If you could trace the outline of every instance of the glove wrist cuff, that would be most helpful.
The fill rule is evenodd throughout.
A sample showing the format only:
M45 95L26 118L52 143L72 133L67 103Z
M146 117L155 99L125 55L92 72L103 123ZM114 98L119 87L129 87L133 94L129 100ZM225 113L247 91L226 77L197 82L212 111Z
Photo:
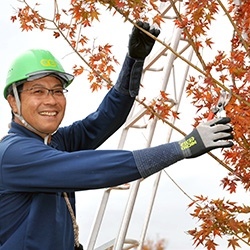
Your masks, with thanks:
M205 153L205 147L199 134L197 130L195 128L192 132L183 139L178 142L178 143L183 154L184 158L192 158L202 154Z
M146 61L145 60L145 58L143 59L133 57L128 54L130 53L127 53L127 57L135 61L142 62Z
M127 55L125 59L121 70L117 81L115 85L115 89L119 92L126 95L131 95L129 96L134 97L138 95L140 85L140 81L142 73L144 60L138 60L133 58L128 55Z

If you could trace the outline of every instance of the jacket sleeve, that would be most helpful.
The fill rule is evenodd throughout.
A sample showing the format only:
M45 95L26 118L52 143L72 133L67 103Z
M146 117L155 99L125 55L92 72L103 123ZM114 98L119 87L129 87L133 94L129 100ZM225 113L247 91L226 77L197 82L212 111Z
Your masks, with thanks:
M60 192L65 191L70 192L80 190L93 189L116 186L125 183L141 178L141 176L137 168L132 152L123 150L84 150L70 153L57 150L46 145L42 141L32 138L15 135L5 139L0 144L0 190L27 192Z
M69 153L54 149L45 144L40 140L16 135L12 135L5 139L0 145L0 189L4 190L24 192L57 192L68 191L68 192L80 190L104 188L115 186L133 181L141 178L145 178L183 159L183 154L177 142L163 144L152 148L148 148L134 151L120 150L83 150Z
M125 150L83 150L69 153L57 150L44 144L41 140L34 138L16 135L12 135L5 138L0 144L0 190L27 192L57 192L68 191L68 192L80 190L104 188L115 186L133 181L142 177L145 178L183 159L184 157L178 142L163 144L155 147L138 150L132 152Z
M59 129L54 136L53 140L55 144L64 145L64 148L60 148L58 149L71 152L73 151L87 149L94 149L98 147L110 137L115 132L120 128L125 121L131 109L135 99L135 96L138 94L143 64L143 60L136 60L127 56L126 57L117 81L114 87L106 95L96 111L91 114L81 121L78 121L67 127Z
M98 147L109 138L112 134L118 130L125 121L130 111L134 101L134 98L119 93L114 88L109 91L96 111L87 116L85 119L74 122L72 125L66 127L60 128L58 130L52 137L52 145L57 149L70 152L79 150L94 149ZM58 147L55 145L61 145Z

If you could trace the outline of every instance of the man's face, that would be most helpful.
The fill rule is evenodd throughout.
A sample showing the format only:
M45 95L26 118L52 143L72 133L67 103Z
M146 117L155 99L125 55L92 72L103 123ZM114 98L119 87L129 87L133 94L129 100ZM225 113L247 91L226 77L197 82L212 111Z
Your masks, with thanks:
M64 116L66 105L66 99L64 95L60 94L62 90L62 84L59 79L52 76L46 76L46 77L29 82L24 83L22 92L20 93L21 109L21 113L26 122L38 131L37 134L44 138L48 134L55 132L60 124ZM57 90L53 92L48 92L46 89L53 90ZM13 109L16 108L11 105L14 112L18 111ZM18 123L22 124L19 120Z

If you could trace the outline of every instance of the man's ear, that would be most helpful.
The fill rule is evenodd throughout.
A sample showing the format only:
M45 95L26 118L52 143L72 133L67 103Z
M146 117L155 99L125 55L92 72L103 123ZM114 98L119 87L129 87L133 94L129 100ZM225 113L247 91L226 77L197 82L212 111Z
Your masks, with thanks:
M9 94L7 97L7 100L11 108L13 113L18 113L18 109L17 106L16 101L13 95Z

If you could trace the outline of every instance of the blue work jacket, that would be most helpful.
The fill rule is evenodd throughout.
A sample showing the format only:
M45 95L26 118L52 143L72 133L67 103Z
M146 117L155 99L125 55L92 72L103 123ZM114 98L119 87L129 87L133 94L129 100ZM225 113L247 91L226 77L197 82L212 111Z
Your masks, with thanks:
M128 84L123 82L130 76L130 66L125 65L116 86L109 91L97 110L82 120L74 122L71 126L59 128L53 136L49 145L45 145L41 137L13 121L9 133L0 143L0 250L74 250L74 239L72 221L62 193L67 192L72 206L75 211L75 191L93 189L114 186L132 181L141 177L136 166L132 152L123 150L96 150L99 146L123 124L134 102L134 95L124 94ZM124 93L118 91L120 87L124 88ZM129 58L129 64L134 65Z

